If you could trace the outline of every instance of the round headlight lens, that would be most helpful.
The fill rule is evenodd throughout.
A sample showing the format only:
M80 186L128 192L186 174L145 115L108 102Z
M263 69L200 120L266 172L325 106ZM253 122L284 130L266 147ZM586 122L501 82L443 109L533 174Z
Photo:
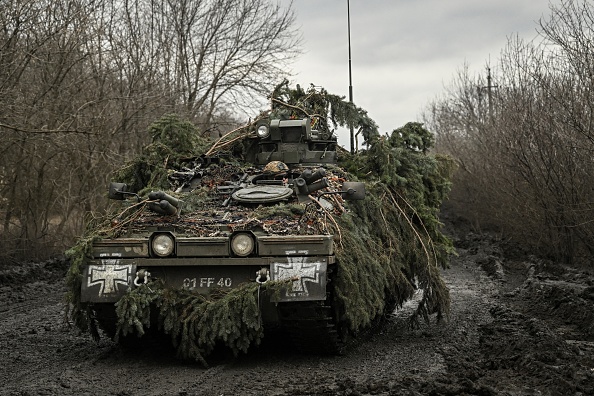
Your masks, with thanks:
M264 125L260 125L257 130L257 133L258 137L263 138L264 138L268 137L270 133L269 130L268 126Z
M171 235L167 234L160 234L153 238L152 243L152 249L154 253L158 256L163 257L168 256L172 254L174 250L174 241Z
M253 238L248 234L237 234L232 238L231 243L231 247L234 254L238 256L243 257L247 256L253 252L255 244Z

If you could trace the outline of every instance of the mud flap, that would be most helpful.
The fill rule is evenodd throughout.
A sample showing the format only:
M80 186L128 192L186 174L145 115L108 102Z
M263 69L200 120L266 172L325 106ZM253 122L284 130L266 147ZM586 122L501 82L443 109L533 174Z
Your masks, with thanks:
M326 296L327 270L327 258L315 257L298 256L294 257L279 258L271 264L271 280L280 280L293 279L292 286L282 290L280 294L280 299L274 302L306 301L325 300Z

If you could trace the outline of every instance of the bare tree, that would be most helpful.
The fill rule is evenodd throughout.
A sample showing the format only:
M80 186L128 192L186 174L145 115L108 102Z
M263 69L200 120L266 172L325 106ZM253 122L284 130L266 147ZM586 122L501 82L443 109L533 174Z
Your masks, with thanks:
M175 112L200 124L207 130L222 117L257 107L276 82L286 76L288 63L298 53L299 37L292 27L294 20L291 8L273 4L267 0L158 0L4 0L0 9L0 149L4 153L0 157L0 232L6 248L4 252L16 260L46 256L69 245L73 237L81 231L83 212L95 209L104 203L103 195L109 173L148 142L147 126L164 114Z
M480 114L477 95L469 95L482 83L474 79L459 79L459 88L433 104L426 116L428 124L436 129L440 149L456 157L461 165L452 195L458 201L460 212L472 213L477 225L492 226L543 253L570 262L586 262L594 251L590 242L594 236L594 176L593 151L594 62L592 55L594 50L593 7L589 2L568 0L551 7L551 18L540 22L541 42L525 42L518 38L511 38L502 54L496 77L499 87L494 98L494 115L486 120Z
M140 73L157 76L169 105L175 111L208 124L218 112L230 107L236 109L253 110L286 73L286 68L298 53L300 39L292 27L295 18L290 7L284 8L264 0L225 0L221 1L191 0L146 1L130 0L115 8L118 27L111 36L117 63L134 66L128 78Z

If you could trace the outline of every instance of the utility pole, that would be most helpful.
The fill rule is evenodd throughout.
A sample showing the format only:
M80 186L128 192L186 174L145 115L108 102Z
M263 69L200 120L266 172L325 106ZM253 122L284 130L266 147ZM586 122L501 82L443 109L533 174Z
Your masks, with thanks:
M482 94L481 91L485 89L487 90L488 112L489 120L493 120L493 90L499 87L497 85L493 85L492 80L491 72L489 66L487 66L487 86L481 87L476 87L479 95L479 102L480 104Z
M353 104L353 93L352 80L351 57L351 50L350 27L350 0L347 0L347 13L348 35L348 56L349 78L349 101ZM350 136L351 154L355 154L354 130L352 124L350 127Z
M492 120L493 115L492 94L493 85L492 84L492 79L490 69L490 67L487 67L488 74L487 77L487 83L488 81L487 88L488 99L489 115Z

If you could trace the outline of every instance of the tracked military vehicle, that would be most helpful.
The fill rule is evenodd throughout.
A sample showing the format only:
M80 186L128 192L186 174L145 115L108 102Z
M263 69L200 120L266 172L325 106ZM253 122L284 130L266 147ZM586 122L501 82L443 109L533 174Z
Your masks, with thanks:
M317 130L317 121L307 117L299 119L265 119L255 125L255 136L248 140L247 163L238 164L217 156L203 156L186 161L183 169L172 170L168 177L172 188L168 191L151 191L146 198L141 198L124 183L111 183L109 190L109 198L125 201L128 206L122 211L130 214L132 206L139 214L130 219L114 218L111 225L118 229L111 236L94 241L82 269L80 300L88 309L92 318L111 336L117 336L118 316L115 311L119 301L133 290L151 287L157 280L165 288L182 290L207 296L228 291L249 284L265 286L271 282L279 285L277 293L258 293L258 314L264 329L280 329L287 332L299 349L328 352L340 351L346 329L341 324L341 309L334 305L333 289L338 267L335 248L336 228L331 222L331 217L345 211L346 201L365 199L364 183L348 181L344 172L337 165L337 138L327 130ZM198 206L190 207L189 203L197 193L204 197ZM203 326L216 326L212 322Z
M446 266L453 245L441 232L437 212L450 187L452 161L431 155L432 135L419 123L410 123L381 137L375 124L363 109L312 85L308 90L289 88L286 80L271 93L271 109L244 127L226 134L213 144L201 139L194 126L174 116L165 116L148 127L153 141L122 168L109 188L109 197L122 202L103 217L89 223L85 234L67 254L72 260L67 276L69 316L79 328L99 337L98 327L118 341L127 340L154 330L169 335L179 357L206 363L205 357L221 344L239 354L258 344L268 330L280 330L296 349L322 353L341 351L345 337L362 332L422 289L422 295L412 319L448 316L450 296L438 270ZM353 155L337 151L337 141L329 126L353 126L364 139L367 148Z

